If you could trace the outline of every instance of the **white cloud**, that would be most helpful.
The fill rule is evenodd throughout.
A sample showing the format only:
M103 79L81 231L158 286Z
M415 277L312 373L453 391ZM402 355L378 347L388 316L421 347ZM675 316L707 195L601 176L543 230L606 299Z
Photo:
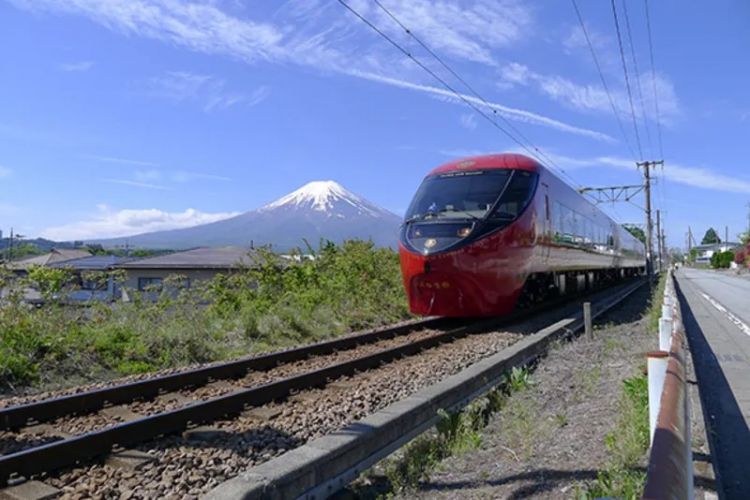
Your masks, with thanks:
M705 167L688 166L670 161L666 163L662 171L658 173L671 182L699 188L735 193L750 194L750 181L723 174L717 170ZM549 153L546 154L563 167L574 169L576 168L609 167L635 171L635 165L633 161L624 158L608 156L604 156L589 158L575 158Z
M59 64L60 69L67 72L80 72L87 71L93 67L95 63L92 61L79 61L81 62L67 63L63 63Z
M159 165L155 163L147 161L137 160L115 157L95 155L83 155L84 158L90 159L103 162L109 163L113 163L129 165L141 166L146 167L158 167Z
M149 79L147 83L147 92L154 96L167 98L176 101L191 101L200 103L204 111L209 112L228 108L238 104L249 106L257 105L271 93L269 87L265 86L258 87L249 96L244 93L226 90L226 81L217 77L183 71L172 71L160 76Z
M606 142L617 142L610 136L600 132L568 124L539 114L524 110L505 106L497 103L488 102L489 107L509 119L531 124L546 126L557 130ZM352 71L353 75L362 78L403 88L424 92L444 99L448 102L462 103L451 91L426 85L417 84L376 74ZM466 100L478 107L485 107L485 103L476 97L464 94L459 94Z
M477 114L472 112L473 113L465 113L460 116L460 122L461 126L469 130L475 130L478 124L477 121Z
M168 212L157 209L126 209L115 211L104 205L98 205L96 214L88 220L48 228L42 231L41 236L47 238L60 241L73 240L84 240L124 236L156 231L183 228L213 222L235 216L238 212L207 213L191 208L181 212Z
M146 189L159 190L170 190L171 188L167 186L142 181L125 179L104 179L104 182L123 185L140 188Z
M417 83L424 75L406 58L395 54L394 50L335 2L289 0L270 17L275 23L257 21L221 10L219 2L182 2L172 0L10 0L24 9L81 15L114 31L161 41L204 53L222 55L250 63L263 60L281 64L292 64L361 78L406 88L419 89L435 95L438 89ZM383 0L414 32L441 54L475 63L494 64L493 53L534 34L532 9L518 0L477 0L461 3L445 0L415 0L407 2ZM510 119L602 140L612 141L607 135L566 124L554 119L523 110L514 110L497 105L493 107ZM407 45L414 48L401 29L372 3L359 0L349 0L350 4L365 14L372 15L385 29L394 34L398 32ZM219 109L237 104L237 95L206 101L205 110ZM264 93L257 89L247 102L257 101ZM351 43L355 35L368 43ZM204 85L199 78L191 85Z
M152 168L151 170L135 170L134 175L136 180L142 182L146 182L159 180L161 177L161 172Z
M406 26L430 47L438 52L457 58L491 65L495 64L494 53L499 49L507 47L532 32L533 17L530 8L521 2L510 0L482 0L462 3L446 1L411 0L407 2L395 0L381 0L384 6L390 11ZM404 32L388 15L372 3L359 2L355 10L372 19L388 33L404 36Z
M10 168L2 166L0 166L0 178L8 177L12 174L12 170Z
M170 180L177 183L182 183L198 180L231 181L233 179L221 175L201 173L181 171L177 171L170 174Z
M600 84L580 84L558 75L547 75L532 71L528 66L513 62L500 69L501 85L517 85L533 87L551 99L573 109L609 113L613 111L605 90ZM664 76L656 74L655 81L659 102L660 119L668 125L680 112L680 106L672 83ZM643 93L643 107L641 107L635 87L633 89L636 116L640 119L645 115L651 122L656 120L654 101L652 73L648 72L640 74L640 83ZM612 86L608 81L612 99L622 119L628 119L630 107L625 88Z

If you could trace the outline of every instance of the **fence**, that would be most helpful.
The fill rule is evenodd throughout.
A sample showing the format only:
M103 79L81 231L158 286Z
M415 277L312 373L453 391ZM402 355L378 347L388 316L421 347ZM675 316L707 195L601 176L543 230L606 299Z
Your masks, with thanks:
M647 354L648 364L649 418L651 444L651 448L643 499L684 499L693 498L693 475L689 402L687 396L685 334L671 270L667 275L661 315L659 322L659 350Z

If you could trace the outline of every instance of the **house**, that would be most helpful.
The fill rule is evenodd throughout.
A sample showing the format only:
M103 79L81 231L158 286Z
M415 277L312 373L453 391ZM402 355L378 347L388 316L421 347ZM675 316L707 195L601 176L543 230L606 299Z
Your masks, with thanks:
M732 242L722 242L720 243L701 245L693 247L696 252L695 262L698 264L710 265L711 257L718 252L724 252L728 250L734 251L742 246L740 243Z
M119 285L115 281L113 275L106 275L106 280L93 279L86 273L107 272L119 265L129 262L132 258L113 255L88 255L90 256L53 263L48 267L59 268L65 268L72 271L76 279L79 289L69 294L68 299L74 301L103 300L112 300L120 295Z
M25 274L33 266L48 266L54 264L58 264L87 257L91 257L91 253L85 250L75 249L59 249L55 248L46 254L33 257L17 261L13 261L8 264L8 268L14 271L18 274Z
M126 287L143 291L153 287L160 287L165 279L171 275L179 275L184 277L183 286L188 287L196 281L213 279L217 274L227 273L242 267L253 265L253 250L245 247L229 246L225 247L205 247L163 255L135 260L114 266L118 269L125 270L126 278L123 284Z

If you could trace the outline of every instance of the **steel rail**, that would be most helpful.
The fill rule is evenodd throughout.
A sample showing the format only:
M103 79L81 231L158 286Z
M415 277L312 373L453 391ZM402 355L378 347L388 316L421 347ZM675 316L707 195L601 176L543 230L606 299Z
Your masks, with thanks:
M137 419L85 434L53 442L0 457L0 485L5 484L14 476L28 477L60 468L110 452L115 448L131 446L166 434L178 432L187 428L241 412L250 407L258 406L287 397L292 392L325 385L328 380L370 369L404 356L408 356L457 338L499 322L495 319L460 327L411 343L380 351L370 355L290 377L263 385L242 390L200 402L192 403L177 409Z
M279 365L298 361L314 355L324 355L337 351L351 349L357 346L399 336L418 329L431 328L443 328L457 324L456 320L441 318L432 318L411 322L393 327L386 327L304 346L257 356L243 358L233 361L145 379L134 382L58 397L0 409L0 429L15 429L73 414L91 413L107 406L129 403L138 399L150 399L164 393L190 387L200 386L214 380L231 379L242 377L249 371L266 371Z
M411 343L379 351L373 354L261 385L237 391L203 401L192 403L176 409L140 418L95 431L38 446L0 457L0 487L12 479L31 476L61 468L165 435L182 431L188 428L240 413L247 409L285 398L294 392L325 385L329 380L367 370L402 357L416 354L424 350L488 328L511 324L545 310L564 305L577 296L560 297L542 306L517 312L502 318L490 318L463 325ZM423 325L449 324L434 319L416 323ZM408 330L415 328L415 323L395 328ZM285 356L304 348L280 352ZM352 341L358 337L352 336L342 340ZM307 347L320 347L333 341ZM588 293L598 293L604 290L600 289ZM363 335L375 335L374 331Z

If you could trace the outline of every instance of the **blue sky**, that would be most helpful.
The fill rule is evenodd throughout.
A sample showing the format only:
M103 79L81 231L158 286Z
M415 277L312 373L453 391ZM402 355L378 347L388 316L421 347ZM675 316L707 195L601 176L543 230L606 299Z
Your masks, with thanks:
M247 1L231 0L0 0L0 228L61 239L112 236L205 222L261 206L312 180L331 179L393 212L402 213L425 172L454 157L478 153L516 150L520 147L446 90L334 0ZM635 140L610 2L577 0L628 140L622 136L570 2L474 0L382 0L383 4L429 46L578 185L597 186L640 182L634 163ZM654 204L664 210L670 245L683 247L689 223L699 239L709 225L733 237L747 226L750 178L746 164L750 118L748 54L750 47L750 3L726 0L688 7L678 0L650 0L656 70L653 74L649 60L644 1L628 2L628 17L640 79L635 76L621 1L617 1L644 159L659 158L653 88L658 96L665 168L659 171ZM370 0L348 0L349 4L462 92L471 93L447 73ZM641 211L627 203L604 208L622 222L642 221Z

